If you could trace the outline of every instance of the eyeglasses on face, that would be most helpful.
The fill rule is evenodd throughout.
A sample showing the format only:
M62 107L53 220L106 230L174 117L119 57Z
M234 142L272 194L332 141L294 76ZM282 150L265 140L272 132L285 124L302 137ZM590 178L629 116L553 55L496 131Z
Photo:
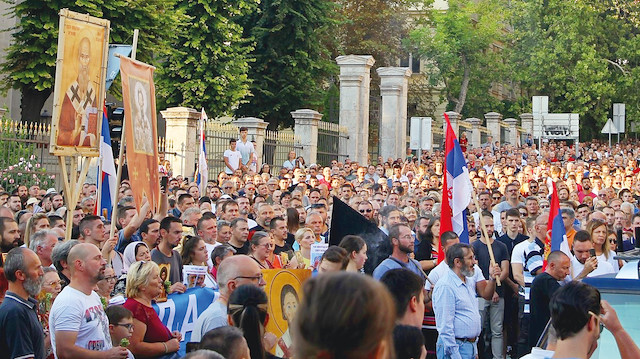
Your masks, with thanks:
M117 276L113 275L115 276L112 276L104 277L104 280L109 281L114 280L112 281L116 281L117 280Z
M256 281L260 282L264 280L263 275L261 272L259 275L255 276L237 276L232 279L236 280L241 278L243 279L247 279Z
M374 210L370 209L362 209L358 211L361 213L370 213Z
M126 328L128 331L132 331L134 327L133 328L133 324L129 323L123 324L118 324L120 323L114 325L119 326Z

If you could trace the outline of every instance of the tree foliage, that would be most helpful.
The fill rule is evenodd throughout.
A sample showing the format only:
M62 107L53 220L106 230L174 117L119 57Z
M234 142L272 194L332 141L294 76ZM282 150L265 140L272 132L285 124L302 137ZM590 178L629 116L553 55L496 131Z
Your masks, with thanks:
M45 0L25 0L21 1L3 0L11 5L9 13L17 18L16 27L7 30L12 32L13 41L7 50L6 61L0 66L0 71L6 75L1 85L5 91L11 88L20 90L23 94L21 107L23 120L37 120L44 103L52 93L55 81L55 65L57 53L59 18L59 10L65 8L78 12L111 20L111 30L110 43L130 43L134 28L140 29L140 37L137 58L142 61L155 63L154 59L169 52L171 39L175 36L175 26L184 20L180 13L174 10L175 0L59 0L55 1Z
M332 19L333 5L327 0L261 0L258 11L243 18L242 22L246 37L251 37L255 42L255 48L251 53L251 60L249 78L253 81L250 87L250 95L245 103L241 104L236 112L237 116L253 116L265 119L271 128L276 128L280 125L287 127L294 123L289 112L306 107L315 108L322 100L322 94L326 86L323 81L334 66L326 47L322 42L329 27L334 23Z
M248 54L253 49L252 45L243 35L243 27L237 22L240 17L245 16L255 11L258 0L181 0L176 7L190 17L190 21L182 25L180 35L172 46L177 50L169 56L161 69L161 84L159 93L160 105L173 106L179 105L196 108L204 107L213 116L227 115L248 95L250 80L247 75L249 69Z
M474 116L479 117L488 109L497 106L500 101L490 95L490 88L503 79L503 47L507 15L506 1L500 0L475 1L471 0L448 0L448 10L434 8L432 0L425 3L425 16L418 21L418 25L410 34L407 44L412 51L422 58L426 64L425 73L429 84L434 87L443 86L442 100L451 103L454 111L461 113L468 117Z
M521 102L530 107L530 95L542 95L549 96L550 111L580 113L581 138L594 138L606 121L614 102L625 102L627 106L627 118L637 117L639 113L640 98L637 91L640 72L640 40L638 36L638 6L619 1L603 2L596 0L574 1L551 0L515 1L516 12L513 20L514 28L511 61L516 79L528 90L527 97Z

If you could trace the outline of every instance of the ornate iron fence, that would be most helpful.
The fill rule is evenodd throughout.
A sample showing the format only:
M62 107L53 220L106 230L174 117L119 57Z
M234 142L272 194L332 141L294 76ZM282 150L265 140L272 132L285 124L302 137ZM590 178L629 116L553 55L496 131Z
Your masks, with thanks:
M31 186L36 184L43 188L53 187L60 188L62 184L58 159L49 153L50 125L38 123L23 123L6 119L0 119L0 186L10 191L19 185Z
M347 134L347 129L335 123L320 121L318 127L318 141L317 160L319 164L326 166L330 164L332 160L343 161L347 159L349 155L344 153L340 153L340 148L345 148L344 143L350 138Z
M296 150L302 148L302 146L297 144L300 142L291 129L276 131L266 130L263 146L262 164L268 164L273 168L280 168L284 162L288 159L288 153L292 150ZM272 169L271 174L275 173Z

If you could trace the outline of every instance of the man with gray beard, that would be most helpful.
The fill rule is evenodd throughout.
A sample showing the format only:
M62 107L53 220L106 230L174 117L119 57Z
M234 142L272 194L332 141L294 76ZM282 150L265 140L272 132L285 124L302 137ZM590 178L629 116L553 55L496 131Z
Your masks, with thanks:
M40 359L46 357L43 330L37 315L38 302L34 299L39 293L43 283L44 275L41 263L36 253L26 248L17 247L8 252L4 266L5 275L9 283L5 298L0 308L0 326L3 330L0 336L0 358L31 358Z

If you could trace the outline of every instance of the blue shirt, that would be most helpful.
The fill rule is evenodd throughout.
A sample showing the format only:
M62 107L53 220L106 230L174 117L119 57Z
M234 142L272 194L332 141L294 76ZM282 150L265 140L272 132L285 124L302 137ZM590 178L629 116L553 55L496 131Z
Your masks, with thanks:
M478 308L478 302L476 298L476 291L475 284L470 282L470 280L465 278L465 283L449 268L446 274L436 283L433 293L433 305L436 318L436 327L439 334L439 337L443 344L445 353L453 359L461 358L455 338L474 338L478 337L481 331L481 319Z
M392 269L398 269L402 268L407 269L417 274L424 280L425 278L424 272L421 269L420 263L415 260L410 258L408 263L404 263L399 260L394 258L390 256L390 257L381 262L375 269L372 274L374 279L378 280L388 271Z

